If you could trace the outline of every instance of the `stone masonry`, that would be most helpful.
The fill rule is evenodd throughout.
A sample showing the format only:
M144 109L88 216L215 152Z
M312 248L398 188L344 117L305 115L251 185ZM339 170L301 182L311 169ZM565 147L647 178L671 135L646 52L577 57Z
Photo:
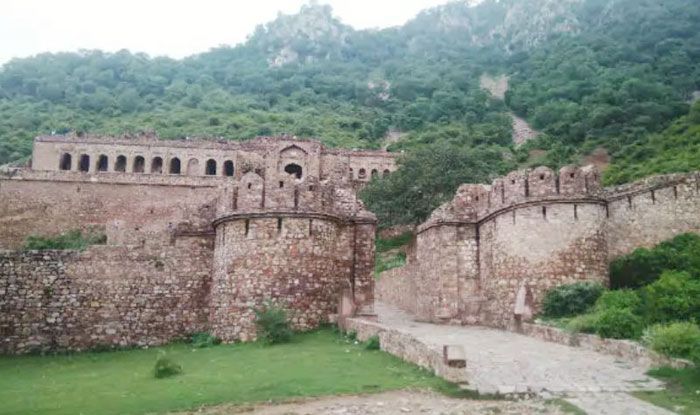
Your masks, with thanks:
M452 200L435 210L429 219L417 228L416 235L409 248L406 266L383 272L377 284L377 298L410 312L423 321L463 324L480 324L504 328L519 328L538 311L544 294L554 286L581 281L608 282L608 265L611 260L638 247L649 247L683 232L700 232L700 177L697 173L657 176L623 186L601 189L599 182L599 173L591 166L583 168L568 166L556 173L545 167L513 172L489 185L462 184Z
M103 346L158 345L194 332L209 331L227 341L255 339L253 309L270 300L289 309L294 327L303 331L336 317L340 297L350 295L352 312L371 313L374 288L372 276L376 219L356 198L355 191L374 176L388 174L395 169L394 155L383 151L357 151L326 148L317 141L283 137L263 137L243 142L195 140L163 141L150 136L116 138L49 136L35 139L31 167L12 170L0 178L0 353L21 353L36 350L79 350ZM28 235L54 235L76 229L104 229L108 242L82 251L18 251Z

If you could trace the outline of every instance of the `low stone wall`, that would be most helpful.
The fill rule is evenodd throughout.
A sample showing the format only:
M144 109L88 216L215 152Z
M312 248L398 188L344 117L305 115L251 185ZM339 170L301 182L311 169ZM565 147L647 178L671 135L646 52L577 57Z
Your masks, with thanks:
M571 333L555 327L523 322L520 333L531 337L550 342L582 348L618 357L624 360L646 368L652 368L666 366L677 368L689 367L693 364L686 360L666 357L646 348L638 343L628 340L605 339L593 334L577 333Z
M416 311L417 293L413 267L409 264L402 267L395 268L382 272L379 277L375 287L375 296L377 300L394 306L415 315Z
M436 375L454 383L467 383L467 371L463 368L456 368L450 367L445 363L442 350L432 349L412 336L387 327L379 323L357 318L351 318L346 321L348 331L356 331L358 340L365 341L375 335L379 337L381 350L431 371Z
M82 350L98 347L118 347L162 344L191 333L207 330L211 255L210 238L193 237L180 239L174 245L151 249L145 247L111 246L94 246L84 251L0 251L0 353L13 354L43 351Z

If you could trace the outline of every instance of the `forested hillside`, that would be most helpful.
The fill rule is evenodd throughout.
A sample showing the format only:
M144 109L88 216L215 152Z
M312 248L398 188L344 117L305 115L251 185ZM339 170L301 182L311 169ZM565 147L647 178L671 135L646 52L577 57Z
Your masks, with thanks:
M612 155L612 164L605 176L608 183L624 182L651 173L698 169L698 109L688 116L692 98L700 88L700 9L693 0L486 0L473 8L460 1L423 12L402 27L357 31L336 19L328 6L308 5L295 15L283 16L258 28L243 45L217 48L182 60L154 58L125 51L111 54L97 51L40 55L7 63L0 70L0 163L22 161L30 154L32 138L39 134L79 132L122 134L154 129L163 138L206 136L239 139L282 133L318 138L332 146L380 148L404 152L399 172L370 184L362 196L384 224L420 221L436 206L449 198L460 182L486 181L512 168L542 161L553 167L580 160L596 148L604 148ZM543 135L517 148L512 143L509 110L529 121ZM508 75L511 83L504 100L494 99L478 85L483 73Z

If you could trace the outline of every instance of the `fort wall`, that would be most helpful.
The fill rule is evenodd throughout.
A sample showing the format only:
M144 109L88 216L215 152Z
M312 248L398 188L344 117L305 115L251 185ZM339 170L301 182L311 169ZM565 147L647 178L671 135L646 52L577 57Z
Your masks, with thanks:
M608 202L609 217L606 223L606 230L608 238L608 252L609 260L628 253L639 247L651 247L680 233L689 232L700 232L700 180L698 174L673 174L652 177L627 185L606 189L605 197Z
M374 243L376 220L355 197L358 184L349 177L350 165L393 168L394 156L381 152L326 149L317 141L267 137L240 143L191 140L165 142L146 137L107 140L90 137L44 137L36 140L31 169L17 169L0 176L0 249L20 249L28 235L50 236L78 229L104 231L107 244L78 252L2 251L0 274L2 352L20 353L32 350L82 349L101 346L159 344L196 331L211 331L228 341L255 339L253 309L270 300L291 310L293 327L305 331L331 319L337 312L341 294L351 293L352 312L371 313L374 297Z
M94 246L82 252L72 251L0 251L0 353L19 353L62 350L83 350L88 348L157 345L194 333L207 330L212 240L206 237L183 237L176 240L173 245L155 247L113 246Z
M377 283L377 296L416 314L419 319L440 322L478 323L501 327L511 327L529 319L539 311L544 294L554 286L581 281L596 281L607 284L609 261L640 246L651 246L680 233L700 231L700 198L697 174L658 176L624 186L602 189L599 184L600 176L596 169L567 166L556 173L545 167L515 172L494 180L491 185L461 185L452 200L436 209L428 220L417 228L415 253L404 267L384 272ZM417 300L404 301L395 295L402 292L415 293Z

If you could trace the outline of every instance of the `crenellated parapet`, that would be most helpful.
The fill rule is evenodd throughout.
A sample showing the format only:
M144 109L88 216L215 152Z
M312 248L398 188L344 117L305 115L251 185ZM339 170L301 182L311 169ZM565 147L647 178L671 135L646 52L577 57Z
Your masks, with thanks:
M537 168L513 171L505 176L494 179L490 185L480 184L464 184L459 187L453 199L437 208L426 222L419 227L419 231L442 223L477 223L489 217L518 206L535 204L539 202L554 203L559 202L563 203L581 201L604 202L600 184L600 174L594 166L579 167L575 166L566 166L555 172L544 165Z

